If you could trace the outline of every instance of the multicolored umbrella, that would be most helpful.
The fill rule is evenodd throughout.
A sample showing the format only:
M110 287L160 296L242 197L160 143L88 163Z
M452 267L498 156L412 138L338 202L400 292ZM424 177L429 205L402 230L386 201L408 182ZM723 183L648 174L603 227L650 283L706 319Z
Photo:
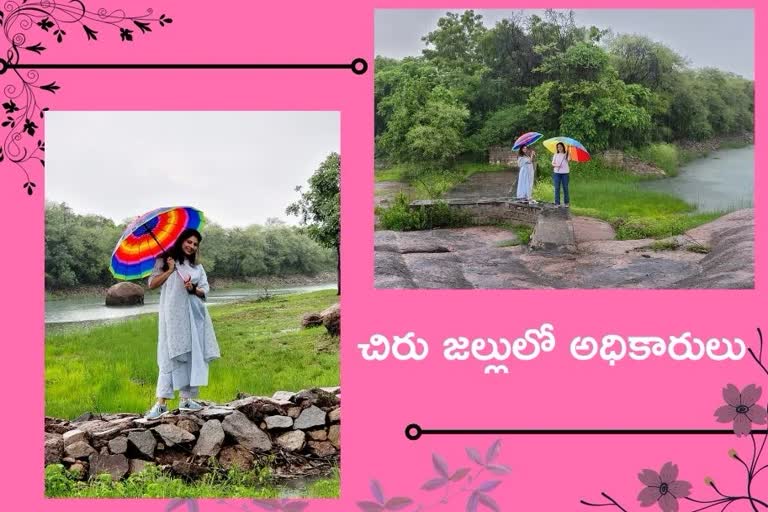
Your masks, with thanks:
M558 143L563 143L568 153L568 159L577 162L585 162L590 160L591 156L585 147L578 141L569 137L556 137L545 140L542 144L552 153L556 153L556 147Z
M155 263L155 259L172 246L180 235L185 229L192 228L200 231L204 223L204 216L201 211L190 207L171 207L156 209L139 216L130 223L118 241L111 258L110 271L115 278L126 280L140 279L147 276L151 273Z
M515 151L519 150L523 145L528 146L536 142L542 138L543 134L536 132L527 132L519 137L512 146L512 150Z

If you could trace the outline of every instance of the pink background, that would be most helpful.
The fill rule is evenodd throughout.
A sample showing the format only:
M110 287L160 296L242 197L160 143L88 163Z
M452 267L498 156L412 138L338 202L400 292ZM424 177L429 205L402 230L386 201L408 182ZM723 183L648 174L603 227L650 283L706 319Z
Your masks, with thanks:
M688 330L701 337L741 337L756 348L755 330L764 313L765 221L764 174L756 172L756 288L752 291L376 291L373 287L373 164L373 69L361 77L348 71L83 71L42 70L39 84L55 81L61 88L55 96L41 91L37 97L54 110L339 110L342 121L343 306L345 319L342 353L343 418L342 501L313 501L309 510L355 510L357 501L370 500L369 479L379 479L387 496L408 496L428 505L440 498L418 488L434 475L430 454L439 452L453 469L470 464L463 447L474 446L484 453L495 436L425 437L415 443L404 438L403 428L414 421L428 428L718 428L712 413L722 404L721 389L725 384L761 384L768 400L768 379L752 361L728 362L621 361L613 368L601 360L579 363L569 356L568 341L575 335L676 335ZM124 44L106 29L90 44L74 30L61 46L48 39L44 56L24 55L25 62L196 62L200 63L347 62L362 56L373 66L373 9L388 7L414 7L402 1L191 2L152 0L138 2L86 1L88 8L123 8L132 16L150 7L173 18L173 24ZM694 497L710 500L715 494L702 483L710 475L722 490L743 495L744 468L726 456L729 447L747 455L751 441L730 436L560 437L504 437L499 461L513 470L491 494L504 510L587 510L578 499L599 500L603 490L631 510L637 510L638 472L673 460L680 468L680 478L692 482ZM31 165L37 193L29 198L22 188L25 177L6 161L0 164L0 206L5 218L0 265L6 272L2 289L3 339L9 351L0 374L9 420L2 421L3 459L0 469L5 501L33 510L98 510L106 505L98 500L46 500L43 496L42 436L43 396L43 173ZM544 322L553 323L559 344L554 352L527 363L510 362L510 375L483 375L481 363L449 363L442 358L441 341L448 336L514 337ZM355 346L374 334L401 335L411 330L430 341L432 355L425 362L364 362ZM562 2L422 1L417 7L454 8L616 7L615 1ZM754 7L756 27L763 26L766 8L755 0L722 2L664 1L626 3L625 7ZM763 91L759 86L764 67L765 30L756 32L757 141L765 130ZM117 501L108 505L114 512L136 510L136 501ZM466 495L452 498L442 510L465 510ZM756 496L768 496L768 475L752 485ZM160 511L166 502L145 501L140 507ZM756 169L766 168L768 155L758 150ZM225 507L210 500L200 504L205 510ZM748 510L741 502L729 510Z

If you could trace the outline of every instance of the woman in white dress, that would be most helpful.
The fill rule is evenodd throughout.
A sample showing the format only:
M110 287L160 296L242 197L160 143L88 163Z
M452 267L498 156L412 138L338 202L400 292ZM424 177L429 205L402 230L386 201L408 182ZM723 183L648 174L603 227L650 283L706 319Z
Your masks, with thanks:
M168 413L167 400L174 398L176 390L180 392L180 410L197 411L203 407L194 400L198 395L200 386L208 385L208 362L220 357L220 352L210 317L204 303L206 297L210 290L205 271L202 265L195 262L202 236L194 228L183 231L165 258L158 258L148 282L149 289L161 288L159 306L159 325L157 355L159 371L156 393L157 401L144 418L155 419Z
M516 195L517 200L533 202L534 166L536 153L525 145L519 148L518 165L519 169L517 190Z

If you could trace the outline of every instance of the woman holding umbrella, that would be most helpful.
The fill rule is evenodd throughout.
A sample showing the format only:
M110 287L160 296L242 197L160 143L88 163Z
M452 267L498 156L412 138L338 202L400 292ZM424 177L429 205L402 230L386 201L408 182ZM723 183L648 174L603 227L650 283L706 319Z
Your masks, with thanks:
M552 162L553 168L554 194L554 203L556 207L560 207L560 189L562 185L563 193L564 205L567 209L570 203L569 190L569 175L568 152L563 142L556 143L556 152L553 156Z
M525 201L533 202L534 164L536 153L526 145L522 145L518 152L518 168L519 166L518 182L516 194L516 199Z
M180 391L180 411L196 411L202 409L201 405L194 401L199 392L199 387L207 385L209 362L220 357L220 352L210 317L203 301L210 290L205 271L202 265L195 262L202 237L197 230L189 228L182 232L168 253L157 258L148 282L149 289L161 288L159 308L159 325L157 358L159 373L156 391L157 402L146 415L146 419L156 419L168 413L167 400L173 399L176 389Z

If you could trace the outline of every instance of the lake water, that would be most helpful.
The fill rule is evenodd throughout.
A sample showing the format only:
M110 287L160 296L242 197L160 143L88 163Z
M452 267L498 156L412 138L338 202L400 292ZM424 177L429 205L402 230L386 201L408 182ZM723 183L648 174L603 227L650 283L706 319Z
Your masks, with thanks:
M669 193L697 206L699 211L720 211L753 207L754 179L754 146L744 148L720 150L712 153L706 157L695 160L681 168L679 176L642 183L643 188Z
M72 322L79 322L122 318L147 313L158 312L159 293L145 294L145 305L118 307L108 307L104 305L105 298L100 296L77 297L71 298L46 300L45 307L45 324ZM247 289L212 290L207 301L207 306L212 306L247 299L254 299L264 296L264 290L255 288ZM270 295L279 295L311 292L336 288L336 283L325 284L268 290Z

